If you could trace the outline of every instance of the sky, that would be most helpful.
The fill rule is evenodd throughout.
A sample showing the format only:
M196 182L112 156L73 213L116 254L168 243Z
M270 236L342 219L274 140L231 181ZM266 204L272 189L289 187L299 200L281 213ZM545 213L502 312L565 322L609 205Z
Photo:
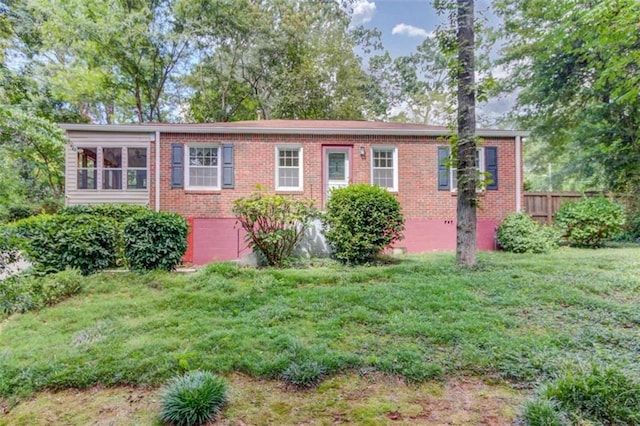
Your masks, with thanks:
M431 36L438 25L445 23L447 17L437 14L432 5L433 0L356 0L353 13L352 24L357 25L361 24L368 28L376 28L381 31L383 45L393 57L408 55L426 38ZM514 97L510 97L491 99L486 103L478 105L479 118L486 120L486 124L491 124L508 112L514 103ZM476 16L485 16L490 26L499 26L498 18L489 11L490 0L476 0L475 4Z
M355 25L361 24L369 28L378 28L382 33L382 40L385 47L393 57L410 54L426 38L431 35L437 26L445 22L445 16L438 16L432 5L432 0L355 0L352 22ZM476 0L476 12L487 11L489 0ZM490 21L496 21L495 17L489 16Z

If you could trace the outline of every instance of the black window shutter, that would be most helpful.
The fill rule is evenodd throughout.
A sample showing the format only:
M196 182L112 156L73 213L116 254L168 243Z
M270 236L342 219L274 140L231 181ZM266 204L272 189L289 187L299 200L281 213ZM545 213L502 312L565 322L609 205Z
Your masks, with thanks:
M184 153L184 144L171 144L171 188L184 188L184 159L183 161Z
M222 188L234 188L234 145L230 144L222 144Z
M449 147L438 147L438 190L450 190L449 164L448 166L449 153L450 151Z
M493 146L493 147L488 146L484 148L485 164L485 170L490 174L489 178L492 182L487 185L486 188L488 190L498 190L498 166L497 147Z

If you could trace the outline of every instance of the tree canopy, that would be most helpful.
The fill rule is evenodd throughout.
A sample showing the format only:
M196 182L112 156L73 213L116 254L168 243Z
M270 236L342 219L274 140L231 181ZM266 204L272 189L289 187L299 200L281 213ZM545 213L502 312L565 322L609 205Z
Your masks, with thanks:
M516 117L522 126L532 130L534 138L544 141L538 153L537 166L544 168L549 163L561 163L557 171L562 177L575 176L613 190L626 190L639 187L640 165L640 33L637 28L640 5L636 0L592 1L585 0L548 2L541 0L500 0L496 5L505 22L504 32L507 42L502 62L511 69L506 89L518 91L518 107Z

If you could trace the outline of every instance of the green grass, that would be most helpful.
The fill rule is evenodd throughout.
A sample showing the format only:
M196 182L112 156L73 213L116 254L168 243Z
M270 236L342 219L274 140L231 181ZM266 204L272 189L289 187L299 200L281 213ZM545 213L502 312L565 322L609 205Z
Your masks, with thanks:
M292 366L313 365L326 377L343 370L377 371L401 375L409 382L467 374L533 386L571 364L603 363L618 368L633 378L640 378L640 248L591 250L566 249L547 255L514 255L506 253L482 253L476 270L456 269L451 253L404 257L396 263L373 267L324 266L307 269L263 270L238 269L227 264L212 265L192 275L162 273L138 274L103 274L87 277L82 293L54 307L14 316L0 325L0 395L11 400L41 389L84 388L92 385L141 384L159 385L179 372L200 369L224 374L235 370L257 377L280 378Z

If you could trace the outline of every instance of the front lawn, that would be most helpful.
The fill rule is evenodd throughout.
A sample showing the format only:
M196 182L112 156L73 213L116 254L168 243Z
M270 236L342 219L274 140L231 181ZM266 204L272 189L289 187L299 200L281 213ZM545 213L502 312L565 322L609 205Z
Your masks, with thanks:
M195 274L100 274L87 277L82 293L58 305L35 312L13 316L0 324L0 394L7 402L43 389L87 388L96 385L158 385L184 370L203 369L225 374L235 371L256 377L295 380L302 370L316 372L320 383L340 372L387 373L400 376L410 384L432 379L443 382L454 377L473 376L489 382L503 381L519 388L530 388L568 366L598 364L618 367L637 380L640 376L640 247L596 250L564 249L548 255L514 255L506 253L481 253L479 267L472 271L456 269L452 254L411 255L384 266L350 268L338 266L277 270L238 269L232 264L213 264Z

